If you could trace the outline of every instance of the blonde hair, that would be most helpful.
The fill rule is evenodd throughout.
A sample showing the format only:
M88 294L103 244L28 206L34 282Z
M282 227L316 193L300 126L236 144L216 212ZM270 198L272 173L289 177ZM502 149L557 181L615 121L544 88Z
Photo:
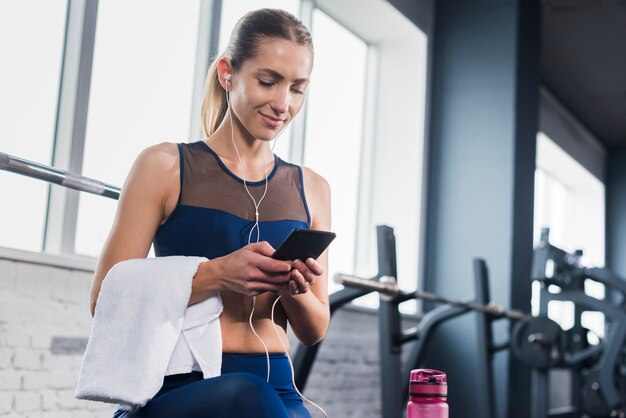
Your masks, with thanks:
M227 107L226 92L219 83L218 74L217 63L221 57L217 57L211 64L208 70L205 85L203 100L201 110L201 116L202 130L206 138L215 132L226 115Z
M225 117L227 109L226 93L219 81L217 63L223 57L229 58L233 73L240 69L243 62L255 56L257 51L257 45L260 40L270 38L276 38L289 40L301 45L308 46L313 54L312 38L308 30L300 20L286 11L277 9L261 9L247 13L239 20L233 30L227 47L224 53L216 57L212 62L207 72L201 114L201 123L204 136L208 137L215 132Z

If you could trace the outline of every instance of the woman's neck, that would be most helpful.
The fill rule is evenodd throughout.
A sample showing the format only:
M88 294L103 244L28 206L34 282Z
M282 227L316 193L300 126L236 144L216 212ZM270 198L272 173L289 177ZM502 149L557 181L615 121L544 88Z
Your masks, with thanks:
M205 139L206 143L222 158L238 164L240 156L245 164L262 165L273 161L274 157L268 142L254 138L235 123L231 134L231 126L227 116L214 133L209 137ZM233 139L236 145L236 150L233 144ZM239 156L237 155L238 150Z
M203 139L209 146L220 158L230 171L249 181L259 181L265 179L273 169L275 165L274 156L267 141L260 140L239 134L242 131L234 129L234 139L237 149L233 145L233 139L231 135L230 123L226 124L222 123L218 129L208 138Z

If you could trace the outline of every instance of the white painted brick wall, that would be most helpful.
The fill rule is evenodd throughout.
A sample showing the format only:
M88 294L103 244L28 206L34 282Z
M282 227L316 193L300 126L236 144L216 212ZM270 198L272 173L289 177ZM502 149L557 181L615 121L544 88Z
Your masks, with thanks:
M89 290L91 282L91 273L0 259L0 417L21 418L110 418L116 409L114 405L76 400L73 395L82 358L80 354L53 354L50 350L53 337L69 337L88 338L92 318L89 313Z
M88 338L91 323L89 308L89 291L92 274L58 267L50 267L0 259L0 418L110 418L116 409L114 405L76 400L73 396L82 355L53 354L50 350L53 336ZM351 310L341 310L334 316L327 338L321 347L304 395L325 408L331 418L380 418L377 321L376 314ZM308 407L314 418L321 416L314 408ZM295 341L291 334L292 347Z

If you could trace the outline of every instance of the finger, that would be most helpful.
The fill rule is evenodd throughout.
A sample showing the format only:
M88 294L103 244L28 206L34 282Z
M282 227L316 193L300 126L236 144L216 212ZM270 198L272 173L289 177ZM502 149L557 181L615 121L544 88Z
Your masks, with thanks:
M263 270L267 272L278 273L285 273L289 272L292 268L291 263L287 261L277 260L271 258L267 256L256 256L253 261L258 268Z
M279 285L283 285L288 282L291 278L290 272L273 273L264 271L260 269L256 269L253 273L248 280L252 282L262 282Z
M298 287L295 281L294 280L290 280L289 285L289 290L292 296L293 295L297 295L299 292Z
M293 295L297 294L297 287L293 281L294 280L290 280L287 284L282 285L278 291L278 295L283 295L288 294Z
M275 250L267 241L261 241L257 243L249 244L248 246L250 250L267 257L271 257Z
M317 276L307 270L306 272L300 274L302 274L304 278L304 279L310 287L313 284L317 278Z
M292 272L292 277L297 286L298 292L301 293L305 293L307 292L309 288L309 284L306 280L305 278L300 271L294 269Z
M316 280L317 276L317 274L309 269L308 265L304 264L300 260L296 260L294 263L294 267L303 275L305 280L311 284ZM311 260L313 259L308 259Z
M308 268L301 260L297 259L295 260L294 260L292 265L293 267L294 268L298 270L302 273L308 270Z
M306 261L306 265L313 273L314 274L319 276L320 275L324 273L324 269L323 268L316 260L312 258L308 258Z

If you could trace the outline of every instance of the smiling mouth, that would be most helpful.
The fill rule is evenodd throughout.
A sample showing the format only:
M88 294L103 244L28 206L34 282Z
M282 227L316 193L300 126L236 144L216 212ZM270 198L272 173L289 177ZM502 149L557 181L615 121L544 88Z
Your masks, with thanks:
M264 113L259 113L265 124L271 127L277 127L283 123L284 121L283 119L277 118L263 114Z

